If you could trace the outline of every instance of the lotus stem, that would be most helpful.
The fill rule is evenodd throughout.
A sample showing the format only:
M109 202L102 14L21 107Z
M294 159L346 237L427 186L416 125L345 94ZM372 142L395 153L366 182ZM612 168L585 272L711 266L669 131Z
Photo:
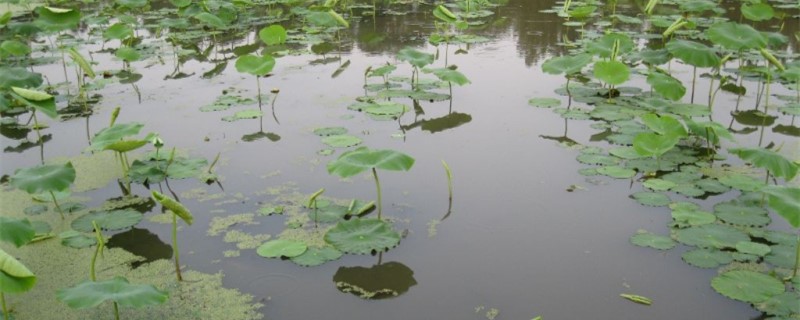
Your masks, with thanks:
M115 319L116 320L120 320L119 311L118 305L116 301L114 301L113 304Z
M96 221L92 220L92 225L95 231L97 242L97 246L95 251L92 257L90 267L90 278L92 281L96 281L96 264L97 256L102 254L102 250L105 246L105 242L100 231L100 229L97 224Z
M691 100L689 101L693 104L694 102L695 89L696 79L696 73L697 67L695 66L693 66L693 70L692 87Z
M213 161L209 167L207 171L209 174L213 171L212 170L217 163L220 157L221 153L222 152L218 152L218 153Z
M275 112L275 102L280 91L276 89L274 89L271 91L275 94L274 95L271 102L271 108L273 119L277 122L275 123L280 124Z
M50 191L49 194L50 194L56 208L60 215L62 220L66 219L65 218L62 210L57 200L53 191Z
M260 110L262 110L262 105L261 88L259 76L256 76L257 88L257 98L259 109Z
M1 290L0 292L0 304L2 304L2 308L3 314L5 320L9 320L10 318L10 314L7 308L6 302L5 299L4 294Z
M34 121L34 125L38 140L38 142L41 147L40 157L41 159L42 164L44 164L43 146L44 142L41 135L40 131L40 127L36 115L36 110L34 109L32 113L32 118Z
M762 117L762 129L760 133L759 142L758 146L762 146L764 134L764 130L766 123L766 119L768 118L769 106L769 101L771 82L771 64L768 60L767 64L767 68L766 83L765 85L766 89L764 107L764 117Z
M800 234L798 234L797 240L796 253L795 264L794 269L792 273L792 278L798 277L797 276L798 272L798 268L800 268Z
M379 180L377 173L376 168L372 168L373 175L376 185L377 195L378 215L378 219L381 220L382 210L382 198L380 185Z
M453 196L452 175L451 169L450 168L448 164L443 160L442 159L443 168L444 166L446 172L448 184L448 185L449 198L452 203Z
M172 212L172 242L174 257L175 266L177 279L179 282L183 281L180 269L179 254L179 249L177 239L177 215Z

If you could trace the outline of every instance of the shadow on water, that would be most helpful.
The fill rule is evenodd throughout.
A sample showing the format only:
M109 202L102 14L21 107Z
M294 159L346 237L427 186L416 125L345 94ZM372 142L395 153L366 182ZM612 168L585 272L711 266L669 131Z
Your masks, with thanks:
M121 248L145 259L142 261L133 262L132 266L136 268L143 264L162 259L168 259L172 258L173 251L171 246L165 243L155 234L146 229L133 228L127 231L113 235L109 240L107 244L108 248Z

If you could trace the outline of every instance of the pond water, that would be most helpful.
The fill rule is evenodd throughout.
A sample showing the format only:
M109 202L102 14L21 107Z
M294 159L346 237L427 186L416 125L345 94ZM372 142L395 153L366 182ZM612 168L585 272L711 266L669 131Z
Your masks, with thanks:
M128 84L112 79L88 93L102 95L90 116L59 121L46 118L48 140L41 149L23 139L37 140L33 130L19 134L7 126L3 132L2 175L39 164L42 152L46 162L88 154L88 137L107 126L114 107L121 106L118 123L143 122L142 134L156 131L169 149L176 146L181 154L208 159L203 169L220 153L213 170L220 179L210 185L196 179L181 179L148 186L168 194L169 187L194 214L194 225L180 227L181 261L187 269L224 274L223 285L253 295L266 319L494 319L530 319L540 315L545 319L759 319L763 314L748 304L720 296L709 284L719 270L695 268L682 261L681 254L694 248L680 244L668 252L635 246L628 240L641 229L669 236L670 208L642 206L628 196L643 189L641 172L633 180L580 175L579 145L609 147L592 120L566 119L550 110L529 105L530 98L555 97L565 106L569 98L553 93L566 84L564 76L542 73L541 64L550 58L569 53L575 47L565 46L564 39L578 40L582 32L548 9L562 5L551 1L509 0L485 9L493 14L461 33L485 38L485 42L430 45L427 38L436 31L433 5L379 3L380 14L373 21L370 4L351 9L350 26L331 35L304 33L295 25L272 16L247 16L257 23L214 35L169 41L153 26L136 30L144 56L129 66L142 79ZM380 171L384 216L403 237L399 245L378 255L351 255L314 267L303 267L285 259L265 259L252 247L237 249L231 230L275 239L298 219L311 231L315 221L298 218L298 204L323 187L323 199L348 202L352 199L375 200L375 184L369 171L344 180L327 172L326 165L351 148L332 148L313 132L316 128L342 127L369 148L398 150L416 159L409 172ZM392 74L407 90L413 67L396 56L406 46L438 55L431 68L453 65L472 83L452 86L451 98L440 101L391 98L409 108L401 117L381 119L347 108L365 94L365 72L389 63L398 67ZM278 22L288 27L290 42L279 47L272 75L259 80L264 96L263 117L229 122L221 119L242 110L258 110L256 77L236 71L234 52L259 43L257 29ZM144 220L133 229L115 232L110 244L151 259L171 259L170 225L159 222L160 207L151 202ZM798 160L797 124L792 117L772 111L785 132L768 125L764 132L743 130L735 134L736 142L723 142L723 148L775 143L789 159ZM124 64L108 48L120 47L118 39L102 43L100 30L88 23L79 29L79 51L94 61L95 72L117 72ZM75 65L66 66L71 84L65 84L60 57L44 50L48 41L34 44L34 57L57 57L31 67L53 85L59 110L67 105L66 91L76 92ZM397 296L366 300L340 290L335 283L361 281L397 289ZM720 92L713 119L735 130L760 127L743 124L732 116L737 96ZM72 194L91 208L122 194L121 184L111 182L100 189ZM779 51L789 56L798 50L794 34L800 29L796 11L782 26L790 39ZM221 111L202 110L224 95L252 100ZM734 191L693 200L706 208L739 195ZM688 83L692 76L692 67L673 61L670 67L674 76ZM741 100L742 111L754 105L758 82L747 81L748 94ZM704 104L709 87L708 78L699 77L694 102ZM618 1L619 12L641 13L641 1ZM650 298L653 305L636 304L619 296L625 292ZM791 231L789 224L774 214L769 229ZM627 85L649 90L644 76L635 74ZM448 180L442 161L452 170L453 200L448 202ZM157 26L160 15L148 14L138 22ZM773 84L773 94L794 95L789 87ZM252 214L229 226L219 218ZM268 216L257 212L283 206L287 212ZM134 183L132 193L145 197L151 191ZM732 1L723 5L735 17L740 2ZM449 88L441 83L429 91L448 94ZM635 40L643 48L661 40ZM152 2L152 12L172 4ZM368 77L369 84L381 85L382 77ZM691 199L671 192L673 201ZM437 79L430 73L420 73L421 79ZM732 154L729 163L743 165ZM602 33L602 25L586 27ZM219 65L216 75L203 76ZM145 153L133 151L131 161Z

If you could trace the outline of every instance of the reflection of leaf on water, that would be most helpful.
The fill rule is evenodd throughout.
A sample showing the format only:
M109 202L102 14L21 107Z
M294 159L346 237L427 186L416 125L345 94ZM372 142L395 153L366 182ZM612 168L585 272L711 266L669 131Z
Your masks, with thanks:
M250 142L266 138L274 142L278 141L282 138L280 136L274 133L268 132L259 131L259 132L248 134L242 136L242 140L246 142Z
M131 265L135 268L142 264L161 259L170 259L172 256L172 250L171 246L163 242L157 235L152 233L147 229L133 228L125 232L116 234L110 238L107 244L108 249L117 247L122 248L131 253L144 258L144 261L136 261Z
M27 150L38 146L39 142L26 141L21 143L15 147L6 147L3 152L10 153L21 153ZM52 138L52 134L47 134L42 136L42 141L45 143L49 142Z
M422 130L434 133L439 132L455 128L467 123L471 122L472 118L471 115L462 113L454 112L443 117L418 121L408 125L402 126L400 127L404 130L410 130L420 126Z
M353 294L363 299L383 299L396 297L407 292L409 288L417 284L413 276L413 271L402 263L396 262L389 262L367 268L363 267L340 267L332 278L335 284L340 291Z
M789 136L800 137L800 127L797 127L789 125L776 125L776 126L772 128L772 131L780 134Z
M738 111L730 112L736 122L743 125L748 126L772 126L777 118L777 117L768 115L759 110L749 110L745 111Z
M12 124L6 124L0 125L0 135L8 138L14 140L21 140L26 138L31 131L30 127L25 126L14 123Z

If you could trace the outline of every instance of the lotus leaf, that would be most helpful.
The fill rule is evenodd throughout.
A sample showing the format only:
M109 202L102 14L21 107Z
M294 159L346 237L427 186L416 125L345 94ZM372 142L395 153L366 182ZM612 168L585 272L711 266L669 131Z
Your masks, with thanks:
M91 142L91 148L94 150L104 150L107 146L116 142L126 137L138 134L144 125L140 123L127 123L125 124L114 124L113 126L105 128L95 134Z
M761 190L765 185L763 180L757 179L750 176L745 175L736 173L730 173L717 179L722 184L726 186L744 191L752 192Z
M323 127L325 128L320 128L314 129L313 133L319 136L326 136L341 135L346 134L348 130L346 128L342 127Z
M674 39L666 44L668 51L674 56L688 64L697 67L717 67L720 63L720 58L713 49L703 44L697 42L686 40Z
M34 109L43 113L49 117L53 118L57 118L58 116L56 109L54 97L44 92L33 90L16 87L11 87L12 91L10 94L17 100Z
M660 250L667 250L673 248L676 244L671 238L663 236L653 234L643 230L639 230L636 235L634 235L630 238L630 242L635 245L643 247L649 247Z
M576 159L581 163L587 164L602 165L607 166L620 164L620 161L618 158L606 155L596 154L580 154Z
M343 148L352 147L358 145L362 143L362 139L354 136L348 135L332 135L322 139L322 142L331 147L338 148Z
M297 257L305 253L308 248L305 243L297 241L280 239L277 239L266 242L257 248L257 254L263 257L270 258L276 258L285 257L292 258Z
M594 64L594 76L598 79L606 83L613 85L618 85L623 83L629 79L630 73L629 67L623 63L618 61L599 61Z
M735 200L725 202L721 202L715 205L714 208L715 213L720 220L730 224L744 226L763 226L769 224L771 221L766 210L761 207L740 202Z
M334 248L329 246L326 246L321 248L315 247L310 247L302 254L291 259L295 264L306 267L311 267L321 265L327 262L332 261L339 259L342 255L342 253Z
M771 186L764 189L764 192L769 195L769 206L785 219L795 228L800 228L800 188L784 186Z
M659 72L652 72L648 74L647 83L651 85L655 91L664 97L671 100L676 101L680 100L685 95L686 89L680 81L667 74Z
M647 156L653 156L658 157L670 150L679 142L679 138L674 136L662 135L646 132L648 133L641 133L636 135L633 140L633 147L640 155Z
M103 150L109 150L117 152L123 153L135 150L142 147L149 142L146 140L120 140L109 144L104 147Z
M771 252L766 255L764 259L767 262L771 264L781 268L790 269L795 267L796 251L797 245L798 244L794 243L790 245L782 244L771 246Z
M34 237L36 233L31 223L28 219L19 219L8 217L0 216L0 241L5 241L10 243L17 247L19 247L31 241Z
M578 54L576 55L570 55L555 57L549 59L542 63L542 71L551 74L564 74L568 75L580 72L582 68L589 64L592 60L592 56L588 54Z
M113 231L131 227L137 224L142 220L143 216L141 213L130 209L125 210L103 211L92 212L79 217L71 222L72 229L82 232L90 233L95 231L92 222L94 221L100 229Z
M272 71L276 63L275 59L270 55L259 56L249 54L238 57L235 64L236 71L251 74L257 76L265 76Z
M768 170L772 175L784 178L787 180L791 180L798 174L798 165L782 156L781 154L771 150L760 148L733 148L728 151L738 156L742 159L749 162L758 167Z
M657 178L652 178L643 182L643 186L654 191L666 191L677 186L677 184L671 181L661 179Z
M97 241L96 237L91 237L79 232L73 230L69 230L59 234L59 238L61 238L61 244L65 246L78 249L85 248L95 245Z
M693 185L687 184L683 184L685 185L679 185L671 189L671 191L675 192L688 197L699 197L705 194L705 191L704 191Z
M371 104L363 109L364 112L372 115L381 116L390 116L395 118L400 116L409 110L407 106L399 103L391 102L376 102Z
M41 165L36 167L17 170L14 175L10 179L10 184L17 188L25 191L30 194L36 194L46 192L54 192L67 190L74 181L76 176L75 169L70 161L62 165Z
M781 294L785 291L784 285L780 280L765 274L753 271L743 270L729 271L719 275L712 279L711 285L717 292L729 298L750 303L757 303L765 301L774 296Z
M624 146L626 147L617 147L609 149L609 154L623 159L630 160L643 158L643 156L637 153L633 147Z
M25 44L19 41L15 40L4 40L0 45L0 52L5 52L13 56L24 56L30 53L32 49Z
M729 50L737 51L762 48L766 47L767 41L763 35L752 27L748 25L731 22L719 22L708 28L706 32L707 37L714 43L723 47Z
M313 221L323 223L331 223L336 222L342 219L347 213L347 207L339 205L330 205L320 209L312 209L309 213L309 218Z
M618 179L629 179L635 176L637 172L634 170L625 168L618 166L605 166L603 167L597 168L597 172L603 175Z
M37 204L25 208L23 211L26 215L38 215L48 211L48 206L43 204ZM62 204L62 208L63 210L63 206Z
M280 25L271 25L260 30L258 34L260 39L266 44L271 46L285 43L287 37L287 33L285 29Z
M773 18L775 14L773 8L769 4L765 3L744 3L741 7L741 12L744 17L749 20L754 21L764 21L769 20Z
M800 314L800 303L797 302L800 298L797 292L784 292L784 293L773 296L762 302L754 304L757 309L768 314L786 318L787 319L791 319L792 314L796 315Z
M48 31L54 32L76 28L79 22L80 22L81 16L80 12L76 9L66 9L43 6L34 9L38 15L38 17L35 22L37 26Z
M423 71L426 73L432 73L438 78L443 81L454 83L458 85L465 85L471 82L461 73L455 70L448 68L439 68L437 69L424 69Z
M4 251L5 250L0 249L0 293L21 293L30 290L36 282L36 277L26 266Z
M390 89L388 90L383 90L377 93L378 98L409 98L413 100L441 101L450 99L450 95L420 90L398 90Z
M793 104L789 105L778 108L778 110L784 114L795 116L800 116L800 104Z
M673 209L672 213L672 217L678 227L695 226L704 225L712 223L716 221L716 216L711 213L697 209L679 208L681 209Z
M165 302L168 297L167 293L159 290L151 285L140 285L130 284L126 278L117 276L115 278L103 281L93 281L87 280L73 287L58 290L56 294L58 299L74 309L83 309L95 307L106 301L112 301L122 306L137 308L148 306L161 304Z
M528 101L529 106L530 105L536 107L549 108L553 107L557 107L561 105L561 100L554 98L533 98Z
M654 66L662 65L665 64L671 60L671 57L669 53L666 49L655 49L657 50L649 49L643 49L643 50L632 53L632 59L640 59L647 64Z
M417 283L413 276L413 270L406 266L398 262L388 262L368 267L340 267L332 278L336 285L337 289L343 292L353 294L363 299L383 299L396 297L406 292Z
M396 246L400 241L400 236L397 232L393 230L390 224L379 219L353 219L346 221L341 221L333 228L326 233L324 238L326 242L343 252L355 254L368 254L374 251L380 252Z
M744 241L736 244L735 248L738 252L746 254L750 254L762 257L771 252L771 248L764 244L748 241Z
M224 21L218 16L208 12L202 12L194 16L194 17L205 24L214 28L221 29L225 28L226 25Z
M172 198L168 196L164 195L159 192L155 190L151 192L152 198L159 202L162 206L171 211L189 225L193 224L193 217L189 210L179 202Z
M731 253L723 251L706 249L693 249L695 250L688 251L682 254L682 259L687 263L693 266L701 268L716 268L721 265L730 264L733 260Z
M451 23L455 23L459 18L448 9L442 5L438 5L432 12L434 16L444 22Z
M429 64L433 63L434 59L434 55L418 51L409 47L407 47L400 50L397 55L397 58L402 61L406 61L418 68L421 68Z
M715 145L719 144L719 138L723 138L732 141L734 140L733 136L727 128L719 123L711 121L701 122L696 122L686 117L685 121L689 129L694 135L708 140Z
M648 128L661 135L673 137L685 137L687 134L686 130L682 124L676 119L668 115L661 115L650 113L641 116L642 121Z
M616 42L619 42L617 55L623 55L633 50L634 44L630 37L626 35L618 33L609 33L587 44L586 48L588 52L599 56L603 58L610 58Z
M675 236L678 241L684 244L704 248L715 248L719 249L726 248L734 248L738 242L745 241L750 241L749 236L735 228L718 224L705 224L707 225L695 226L675 231Z
M103 38L109 40L115 39L118 40L122 40L127 39L134 36L133 29L126 23L119 22L112 25L106 29L103 33Z
M250 109L246 110L236 111L232 116L226 116L222 118L223 121L232 122L240 120L249 119L257 119L263 116L263 111L256 109Z
M39 87L44 82L41 74L32 72L20 67L12 67L0 66L0 89L11 89L12 87L31 88Z
M116 57L127 62L132 62L137 61L142 58L141 57L141 53L138 52L135 48L127 47L122 47L118 49L117 49L115 53Z
M416 160L405 154L392 150L372 150L365 147L361 147L357 149L343 153L337 160L328 163L327 168L329 173L345 178L353 176L370 169L374 168L395 171L406 171L410 170Z

